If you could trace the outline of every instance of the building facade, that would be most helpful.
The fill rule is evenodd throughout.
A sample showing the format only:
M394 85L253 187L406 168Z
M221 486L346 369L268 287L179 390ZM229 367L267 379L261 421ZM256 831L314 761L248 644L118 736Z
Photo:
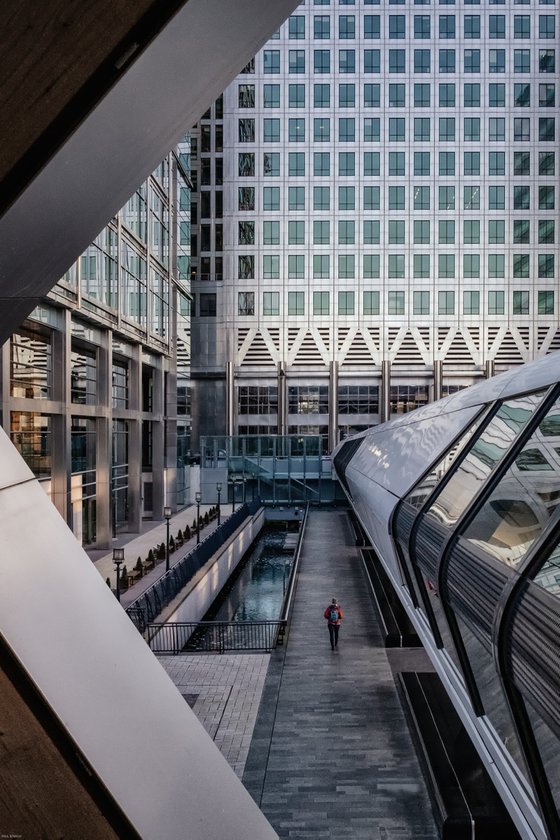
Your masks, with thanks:
M327 451L346 433L359 430L476 382L485 376L560 348L558 321L558 14L550 0L415 3L396 0L310 0L298 8L202 118L194 135L196 198L193 208L193 293L193 434L321 434Z
M190 436L186 379L189 361L189 263L190 221L189 146L180 145L178 152L170 154L127 202L41 304L2 348L2 423L14 443L80 541L90 547L106 547L119 530L139 531L142 518L161 518L164 503L176 507L186 503L188 484L186 461Z

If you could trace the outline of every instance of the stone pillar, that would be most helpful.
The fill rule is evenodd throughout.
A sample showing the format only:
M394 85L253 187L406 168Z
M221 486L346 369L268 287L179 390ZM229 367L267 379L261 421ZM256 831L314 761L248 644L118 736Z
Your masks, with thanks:
M288 412L287 397L287 387L285 365L283 361L277 362L277 377L278 399L278 435L287 435L287 416Z
M226 362L226 435L231 437L235 435L237 426L236 419L235 392L235 371L233 362Z
M434 360L434 401L440 400L442 395L443 373L443 364L441 360Z
M389 360L382 360L381 373L380 393L379 408L380 422L383 423L390 419L390 397L391 375L391 364Z
M485 363L485 375L486 379L493 377L495 372L495 364L494 359L487 359Z
M339 370L339 365L338 361L334 360L329 363L329 414L328 437L328 451L332 452L337 444L339 439L338 430L338 392Z

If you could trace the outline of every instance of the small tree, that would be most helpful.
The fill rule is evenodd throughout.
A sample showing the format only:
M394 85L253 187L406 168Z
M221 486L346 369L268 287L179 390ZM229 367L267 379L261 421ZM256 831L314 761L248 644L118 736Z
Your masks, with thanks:
M193 521L192 527L192 531L195 532L197 531L197 522L195 518Z
M109 577L106 578L106 583L109 588L111 589L111 582Z
M177 541L182 544L184 540L183 532L180 528L177 535Z
M128 574L127 567L128 566L124 565L121 572L120 583L120 588L123 589L127 589L128 587Z
M157 555L159 560L164 560L166 556L166 552L165 545L163 542L159 545Z
M208 512L206 512L203 517L204 524L205 526L209 524L209 517Z
M138 557L135 566L135 570L139 572L140 572L140 576L142 576L143 568L142 561L139 555Z
M154 565L155 558L154 557L154 553L152 549L150 549L148 553L148 557L147 558L148 562L152 565Z
M187 525L185 529L184 536L185 540L189 540L191 537L191 530L189 526Z
M203 522L203 518L204 517L200 516L198 518L198 528L201 529L202 529L204 524Z
M174 538L171 534L169 541L169 551L170 553L174 552L176 547Z

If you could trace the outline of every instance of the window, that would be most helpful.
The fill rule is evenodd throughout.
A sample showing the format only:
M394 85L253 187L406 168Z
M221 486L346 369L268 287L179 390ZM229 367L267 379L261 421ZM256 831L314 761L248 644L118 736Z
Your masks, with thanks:
M405 176L405 152L388 152L388 172L389 176Z
M201 293L199 297L199 313L200 317L216 317L217 313L217 297L215 293Z
M555 15L539 15L539 38L544 39L555 39Z
M530 84L524 83L514 83L514 107L530 107Z
M355 209L355 187L351 186L339 186L338 193L338 199L339 210L351 210Z
M553 279L555 275L555 259L554 254L538 254L538 278Z
M455 311L455 291L438 291L438 314L443 315L453 315Z
M505 220L500 220L492 219L488 221L488 244L505 244Z
M364 118L364 141L380 141L380 118Z
M502 280L505 276L505 254L494 254L490 253L488 256L488 276L494 279L498 278Z
M313 210L330 210L330 187L324 187L314 186L313 191Z
M380 39L380 15L365 15L364 17L364 39Z
M239 142L255 142L255 120L252 118L245 118L243 119L239 119L238 123L239 129Z
M489 57L488 68L490 73L505 73L505 49L489 49Z
M414 141L430 141L430 118L414 118Z
M480 254L467 254L469 253L463 255L463 277L470 279L480 277Z
M405 220L389 220L388 225L388 244L405 244Z
M473 117L464 117L464 141L480 141L480 117L471 118Z
M405 15L389 15L388 28L388 37L391 39L404 39L406 35Z
M530 175L530 152L514 152L514 175Z
M547 49L545 50L539 50L539 72L544 73L555 73L555 49Z
M526 39L530 38L530 15L514 15L514 39Z
M380 49L364 49L364 73L380 73Z
M305 84L289 84L289 108L305 108Z
M296 291L288 291L288 315L290 316L305 315L305 293Z
M314 159L314 163L313 172L314 176L330 176L330 152L315 152L313 157Z
M439 37L443 39L454 39L456 34L455 15L439 15Z
M380 258L379 254L365 254L363 257L363 277L366 279L380 279Z
M414 162L414 176L430 176L430 152L414 152L413 160Z
M239 153L238 158L238 173L240 177L246 177L255 176L255 153Z
M330 221L315 220L313 223L313 244L320 244L321 245L330 243Z
M404 291L388 291L388 315L404 315L405 301L405 295Z
M254 255L238 255L238 279L254 279Z
M505 295L504 291L488 291L488 315L503 315L505 311Z
M440 73L455 73L456 69L456 54L455 49L439 49L439 69Z
M488 169L489 175L505 175L505 152L488 152Z
M380 244L380 222L377 220L364 220L363 225L363 240L366 245Z
M513 291L513 304L512 311L514 315L529 315L529 291Z
M430 315L430 295L429 291L413 291L413 314L418 315Z
M513 221L513 244L522 244L530 242L530 220L517 219Z
M555 107L555 83L541 83L539 86L539 107Z
M265 221L263 223L263 244L268 245L275 245L280 243L280 227L278 221Z
M329 292L320 292L315 291L313 294L313 315L329 315L329 310L330 306L329 299Z
M288 279L303 279L305 276L305 255L293 254L288 254Z
M463 314L468 315L480 315L480 291L463 291Z
M355 222L352 220L338 220L338 244L345 245L355 244Z
M343 316L354 315L355 305L355 297L353 291L338 291L338 315Z
M530 258L530 254L513 254L513 278L529 278Z
M530 187L526 185L514 185L514 198L513 203L514 209L530 209Z
M355 73L356 66L355 65L355 50L339 50L339 73Z
M379 315L380 311L380 298L379 291L363 291L363 315Z
M314 39L326 39L330 38L330 17L327 15L314 15Z
M388 198L389 210L405 210L405 186L388 186Z
M430 210L430 186L415 186L413 190L414 198L414 210Z
M340 83L338 88L339 96L339 107L355 107L355 84Z
M455 278L455 254L438 254L438 278Z
M288 118L288 136L289 142L305 142L305 118Z
M530 118L526 117L516 117L513 122L514 124L514 141L525 142L530 140Z
M389 73L406 73L406 53L404 49L389 49Z
M404 84L399 83L397 84L389 84L389 107L405 107L405 92L406 88ZM377 88L377 97L375 104L378 108L379 104L379 85L365 85L364 88ZM366 100L365 105L369 104Z
M430 244L430 220L414 220L413 225L413 234L414 244Z
M404 278L405 274L405 254L388 254L388 278Z
M318 254L313 254L313 277L317 279L328 279L330 275L330 263L328 255Z
M279 187L263 187L263 210L268 211L280 210L280 191Z
M464 39L480 39L480 15L474 15L466 14L464 17Z
M251 316L255 314L254 309L254 292L238 292L238 315Z
M263 72L266 74L280 74L280 50L264 50L263 57Z
M339 15L339 39L355 39L355 15Z
M239 210L255 210L255 191L254 187L238 187L238 206Z
M428 39L431 37L430 32L430 15L414 15L414 39Z
M439 103L440 107L455 107L455 84L451 83L445 83L443 84L439 84Z
M489 117L489 133L488 137L490 142L503 142L505 139L505 118Z
M554 220L544 220L540 219L538 222L538 240L539 244L555 244L555 224Z
M305 244L305 221L301 220L290 220L288 223L288 244L293 245L301 245Z
M489 38L494 39L504 39L506 31L505 15L491 15L489 17Z
M288 72L291 74L305 74L305 50L288 50Z
M329 108L331 103L331 85L313 85L313 106L316 108Z
M240 84L238 87L238 104L239 108L255 108L255 84Z
M438 223L438 240L439 244L455 244L455 220L442 220L440 219Z
M388 123L388 136L389 141L405 141L405 118L399 118L389 118Z
M441 210L448 210L455 209L455 186L439 186L438 191L439 196L438 207Z
M263 316L279 316L279 292L263 292Z
M489 194L488 205L489 209L505 209L505 187L494 185L489 186Z
M302 15L291 15L288 20L288 35L289 39L305 39L305 17Z
M380 152L364 152L363 159L363 171L365 176L380 176Z
M463 236L464 244L480 244L480 220L475 220L465 219L463 223Z
M466 49L464 52L464 73L480 73L480 49Z
M338 174L342 176L349 175L356 175L356 165L355 161L356 157L354 152L338 152Z
M413 54L414 58L414 73L430 73L430 49L415 49Z
M330 73L330 52L327 48L327 50L314 50L314 73L319 74Z
M346 142L353 142L355 139L355 119L353 118L339 118L339 141Z
M430 277L430 254L413 254L413 278L422 278L426 279Z
M314 118L314 130L313 139L317 142L330 142L330 118L320 117L318 118Z
M439 141L455 141L455 118L450 118L446 117L444 118L439 118Z
M464 101L465 107L480 107L480 83L464 83Z
M280 142L280 118L264 118L263 123L263 142Z
M255 225L254 221L240 221L238 224L238 244L254 244L255 240Z
M263 89L263 108L276 108L280 107L280 84L264 84Z
M363 210L380 210L380 187L364 186L363 191Z
M539 192L539 209L544 210L550 210L555 208L555 190L554 186L539 186L538 190Z
M554 291L550 290L551 291L538 291L538 315L554 315Z
M430 94L430 84L414 84L414 107L430 107L430 103L431 99Z
M447 176L451 176L455 174L455 152L439 152L439 175Z
M555 141L555 117L541 117L539 120L539 141L545 142Z
M530 50L526 49L514 49L514 73L521 73L526 74L530 73Z

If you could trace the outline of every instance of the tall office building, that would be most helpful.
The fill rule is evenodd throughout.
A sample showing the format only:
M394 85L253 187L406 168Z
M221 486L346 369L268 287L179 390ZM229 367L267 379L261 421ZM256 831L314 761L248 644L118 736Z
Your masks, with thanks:
M442 0L308 0L288 19L200 121L195 142L197 184L193 322L194 434L313 433L322 435L327 450L342 436L471 384L492 373L560 348L558 281L558 20L551 0Z
M2 407L4 428L78 539L86 546L106 547L118 530L139 531L142 518L161 518L163 505L180 506L188 501L188 472L185 459L189 448L188 386L189 336L190 223L189 146L182 143L135 192L58 284L2 348Z

